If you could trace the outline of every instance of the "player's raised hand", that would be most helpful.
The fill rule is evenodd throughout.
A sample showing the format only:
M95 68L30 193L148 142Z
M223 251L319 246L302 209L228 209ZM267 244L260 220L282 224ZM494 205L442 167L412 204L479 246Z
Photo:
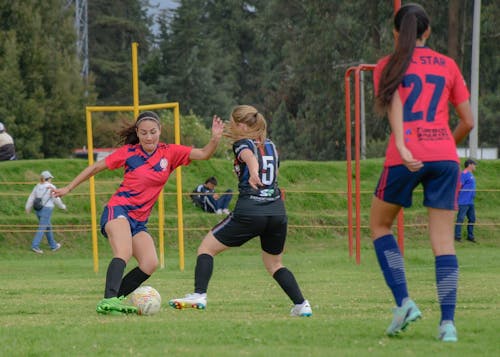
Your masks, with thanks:
M212 127L212 137L215 138L220 139L222 136L224 128L224 123L221 118L216 115L213 116Z

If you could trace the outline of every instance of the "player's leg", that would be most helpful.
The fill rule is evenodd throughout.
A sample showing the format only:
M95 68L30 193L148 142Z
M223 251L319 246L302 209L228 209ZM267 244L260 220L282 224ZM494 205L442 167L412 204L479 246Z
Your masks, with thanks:
M432 247L435 257L435 268L437 292L441 311L439 334L438 338L444 341L453 342L457 340L454 324L458 280L459 268L454 246L454 232L453 227L454 211L448 210L429 208L429 233Z
M370 214L370 229L376 255L386 282L393 294L396 303L399 308L403 305L403 300L408 298L407 284L405 274L404 261L395 238L392 233L392 226L395 219L401 208L401 206L385 202L373 196Z
M199 247L195 269L194 278L194 293L191 293L181 298L175 298L169 301L170 306L177 309L190 308L201 309L205 309L207 304L207 292L208 286L213 270L213 264L214 256L223 251L229 248L229 247L223 244L216 239L210 230L204 238Z
M291 311L291 316L311 316L312 312L310 304L304 297L293 273L283 265L282 261L283 251L286 239L287 231L287 215L273 216L259 218L267 221L266 227L260 236L262 252L262 259L265 267L268 272L276 281L293 303L294 305Z
M402 206L385 202L374 196L372 200L370 215L370 224L371 234L378 262L386 282L392 293L397 306L394 310L393 316L393 320L386 331L387 334L391 336L398 334L407 327L409 323L421 317L421 312L413 301L409 296L405 271L404 261L398 245L392 233L392 225Z
M255 219L259 216L236 216L230 215L217 224L204 238L197 251L198 255L195 270L195 288L194 293L186 295L184 298L176 298L169 301L169 306L179 309L186 307L191 307L200 309L204 309L207 303L206 296L209 281L213 271L213 257L228 248L240 246L260 233L262 229L261 224Z
M98 304L96 309L98 313L106 314L115 312L118 313L136 313L138 309L133 306L125 305L122 298L118 296L118 294L126 264L132 255L132 239L129 221L124 216L110 220L105 224L104 229L113 252L113 257L108 266L106 278L104 297Z
M126 296L135 290L155 272L158 266L158 259L154 242L148 231L140 231L134 235L132 239L133 255L136 259L138 263L138 266L131 270L123 277L119 291L118 296Z
M392 321L386 332L390 336L398 334L407 327L409 323L421 317L421 312L409 296L405 271L404 261L398 245L392 232L392 226L398 213L402 207L410 207L412 202L412 193L414 189L420 182L425 172L425 166L417 172L411 172L403 164L391 167L385 167L381 175L374 193L370 214L370 229L376 256L386 282L392 292L397 306L394 310Z
M433 175L423 182L424 190L424 205L428 207L430 241L435 258L435 269L437 293L441 310L441 314L438 339L447 342L456 342L457 338L454 322L459 269L454 244L454 222L456 202L456 194L459 181L460 168L457 162L444 161L432 163Z
M195 293L203 294L207 292L208 286L213 270L213 257L223 251L230 248L217 240L211 230L209 231L204 238L199 247L197 253L197 261L195 269Z
M282 264L282 254L275 255L262 251L262 259L267 271L275 280L294 304L294 306L291 311L291 316L312 316L312 310L308 300L305 299L297 282L293 273Z
M122 217L111 220L106 224L105 229L113 254L113 258L108 267L106 281L105 298L117 296L126 265L132 255L132 237L129 223L127 219Z

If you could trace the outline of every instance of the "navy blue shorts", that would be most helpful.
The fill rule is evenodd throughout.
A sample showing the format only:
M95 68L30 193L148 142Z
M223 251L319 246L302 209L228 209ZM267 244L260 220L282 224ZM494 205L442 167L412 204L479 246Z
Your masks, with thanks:
M423 205L427 207L440 209L457 210L457 199L460 176L460 168L458 163L454 161L437 161L435 162L424 162L424 166L418 172L411 172L404 165L400 165L384 168L374 193L376 197L386 202L406 207L412 206L412 194L417 185L421 183L423 187L424 196Z
M105 229L105 225L111 220L115 219L119 217L123 217L128 220L131 229L132 237L138 233L142 231L147 232L146 222L136 220L130 217L129 217L127 209L121 206L111 206L106 205L103 212L101 216L100 224L101 228L101 232L104 236L104 237L108 238Z
M273 216L263 216L235 215L231 214L225 219L219 223L212 229L212 233L218 241L227 246L232 247L240 246L256 236L260 237L261 246L262 250L269 254L276 255L282 253L286 239L287 231L287 215Z

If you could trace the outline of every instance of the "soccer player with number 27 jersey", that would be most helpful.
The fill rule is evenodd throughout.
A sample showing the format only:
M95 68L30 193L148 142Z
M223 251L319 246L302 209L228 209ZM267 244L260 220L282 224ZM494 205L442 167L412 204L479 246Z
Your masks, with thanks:
M435 259L436 284L441 314L438 326L438 340L455 343L458 339L454 320L458 279L458 265L454 245L454 212L457 206L456 201L459 176L459 162L456 150L456 143L464 139L474 125L469 102L469 94L462 76L456 64L452 59L432 50L424 45L431 31L429 18L423 8L416 4L407 4L399 9L394 18L394 33L396 44L394 52L377 63L374 73L376 108L379 114L388 116L391 132L384 167L373 196L370 217L370 229L376 255L385 280L393 295L396 305L393 315L393 320L385 332L390 336L399 335L410 324L421 317L421 311L409 296L403 258L392 232L392 225L401 208L411 206L413 189L421 183L424 191L423 205L427 207L430 240ZM459 122L452 132L449 126L448 102L454 106L459 116Z

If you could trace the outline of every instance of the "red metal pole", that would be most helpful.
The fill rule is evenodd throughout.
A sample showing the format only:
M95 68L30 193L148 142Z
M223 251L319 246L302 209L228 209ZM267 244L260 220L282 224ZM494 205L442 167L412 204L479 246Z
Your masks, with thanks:
M361 195L360 182L360 95L360 71L366 71L375 69L375 65L367 64L361 64L356 67L352 67L347 70L345 76L346 108L346 149L347 171L348 219L348 232L349 256L352 256L353 246L353 223L352 182L352 147L351 118L350 75L354 70L355 76L355 103L354 107L355 117L355 135L355 186L356 190L355 197L356 225L356 262L360 265L361 229L361 206L360 199Z
M401 0L394 0L394 13L395 13L400 9L401 5Z
M349 256L351 257L353 253L353 236L352 197L352 153L351 148L352 144L351 123L351 113L350 90L350 76L355 67L351 67L346 71L345 76L345 90L346 130L346 152L347 174L347 210L348 226L347 228L348 232L348 236Z
M360 195L360 109L360 84L359 80L360 72L360 66L357 66L355 73L355 141L355 200L356 222L356 263L360 265L360 252L361 232Z

